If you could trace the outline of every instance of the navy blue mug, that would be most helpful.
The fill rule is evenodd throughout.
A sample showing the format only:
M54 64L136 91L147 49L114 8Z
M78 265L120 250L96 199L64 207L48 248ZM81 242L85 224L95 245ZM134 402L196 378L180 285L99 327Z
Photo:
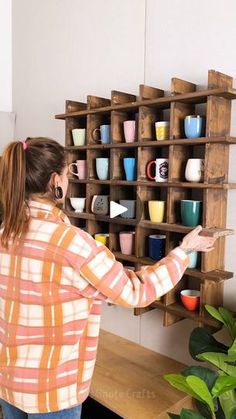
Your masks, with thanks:
M149 257L157 261L161 259L165 256L165 249L166 235L160 235L149 235L148 237Z

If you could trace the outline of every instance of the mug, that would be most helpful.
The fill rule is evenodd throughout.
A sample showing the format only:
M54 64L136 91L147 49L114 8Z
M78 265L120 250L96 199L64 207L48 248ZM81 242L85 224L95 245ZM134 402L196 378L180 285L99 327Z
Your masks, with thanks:
M109 144L111 141L111 126L109 125L103 124L105 125L101 125L100 128L97 128L92 131L92 138L95 142L96 141L95 134L96 132L100 132L100 139L97 141L101 141L102 144Z
M92 199L91 206L91 211L95 214L103 215L107 215L109 210L109 196L107 195L94 195Z
M126 178L127 181L134 181L136 178L136 159L132 157L126 157L128 158L124 158L123 161Z
M148 201L148 205L150 220L153 222L159 222L159 223L163 222L164 216L165 205L165 201L151 200L152 201Z
M156 139L159 141L164 140L168 140L169 138L169 122L163 121L158 121L160 122L156 122L155 125Z
M124 124L124 133L125 141L128 143L134 142L135 140L135 131L136 121L134 120L126 120L128 121L124 121L123 126Z
M121 251L124 254L128 255L132 255L134 252L135 233L136 232L130 231L121 231L119 234L119 239Z
M188 254L189 259L188 268L193 269L197 267L198 261L198 252L196 251L192 251L192 252Z
M100 242L107 246L108 246L109 237L109 233L98 233L94 234L94 236L95 240Z
M121 214L121 217L125 218L134 219L135 217L136 204L136 200L119 200L120 205L121 205L127 208L127 211Z
M74 128L76 129L72 129L72 133L73 141L75 146L83 146L85 144L85 140L86 130L85 128Z
M155 160L151 160L148 164L146 170L147 177L152 180L154 180L157 182L167 182L168 180L168 159L162 158L158 158ZM155 165L155 176L152 176L151 173L151 168L154 163Z
M202 209L202 201L190 200L181 200L181 217L182 223L184 226L195 227L201 223Z
M203 132L203 117L202 117L199 115L189 115L185 117L184 122L184 131L187 138L197 138L202 136Z
M187 290L182 290L180 293L181 300L186 309L190 311L194 311L198 308L200 300L200 291L196 290L186 289Z
M79 179L85 179L87 174L86 171L86 160L76 160L76 162L70 164L69 167L69 171L70 173L75 175L78 176ZM76 166L77 170L77 174L76 172L73 172L72 167L75 166Z
M192 182L200 182L201 179L202 181L202 176L204 168L204 161L203 159L191 158L192 159L188 159L185 170L185 177L187 181Z
M70 200L71 205L75 211L75 213L80 213L84 211L86 198L84 197L71 197Z
M100 180L107 180L109 176L109 158L96 158L96 171L97 175Z
M165 254L165 249L166 235L159 234L161 235L150 235L149 234L148 239L149 257L157 261L163 258Z

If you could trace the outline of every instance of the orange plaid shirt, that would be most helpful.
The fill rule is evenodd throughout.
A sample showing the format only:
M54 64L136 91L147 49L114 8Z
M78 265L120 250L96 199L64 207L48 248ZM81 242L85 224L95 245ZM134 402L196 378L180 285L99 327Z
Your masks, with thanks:
M87 233L71 225L68 219L60 209L47 204L31 201L30 206L31 217L28 232L20 238L17 246L6 249L0 246L0 398L29 413L43 413L61 410L75 406L83 402L89 394L90 384L96 359L102 300L110 301L126 307L141 307L146 306L173 288L182 276L187 266L188 258L180 248L175 249L161 261L149 267L143 267L137 274L130 270L124 270L122 264L116 261L112 253L101 243L97 242Z

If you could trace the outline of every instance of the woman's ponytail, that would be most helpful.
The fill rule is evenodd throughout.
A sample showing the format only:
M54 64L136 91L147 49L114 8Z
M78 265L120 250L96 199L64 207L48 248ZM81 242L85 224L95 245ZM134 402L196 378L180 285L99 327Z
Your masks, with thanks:
M1 193L0 198L2 203L3 213L3 218L1 240L1 245L7 248L9 240L13 241L20 236L20 234L27 229L28 217L27 205L25 201L26 168L26 163L27 143L16 141L9 144L2 156L0 166L0 187Z

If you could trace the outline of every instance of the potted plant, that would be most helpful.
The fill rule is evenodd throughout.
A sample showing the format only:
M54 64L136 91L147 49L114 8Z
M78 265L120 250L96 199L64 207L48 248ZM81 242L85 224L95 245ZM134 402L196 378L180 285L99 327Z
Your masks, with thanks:
M229 333L230 341L230 345L228 346L216 340L213 336L207 329L198 327L194 329L190 336L189 347L189 351L193 359L208 362L213 368L201 366L192 366L186 369L180 374L170 374L163 376L171 385L193 397L195 401L196 411L188 409L182 409L179 415L168 413L171 418L175 419L179 418L184 419L236 419L236 394L235 390L236 386L236 319L230 311L222 307L217 309L207 304L205 307L212 317L222 323Z

